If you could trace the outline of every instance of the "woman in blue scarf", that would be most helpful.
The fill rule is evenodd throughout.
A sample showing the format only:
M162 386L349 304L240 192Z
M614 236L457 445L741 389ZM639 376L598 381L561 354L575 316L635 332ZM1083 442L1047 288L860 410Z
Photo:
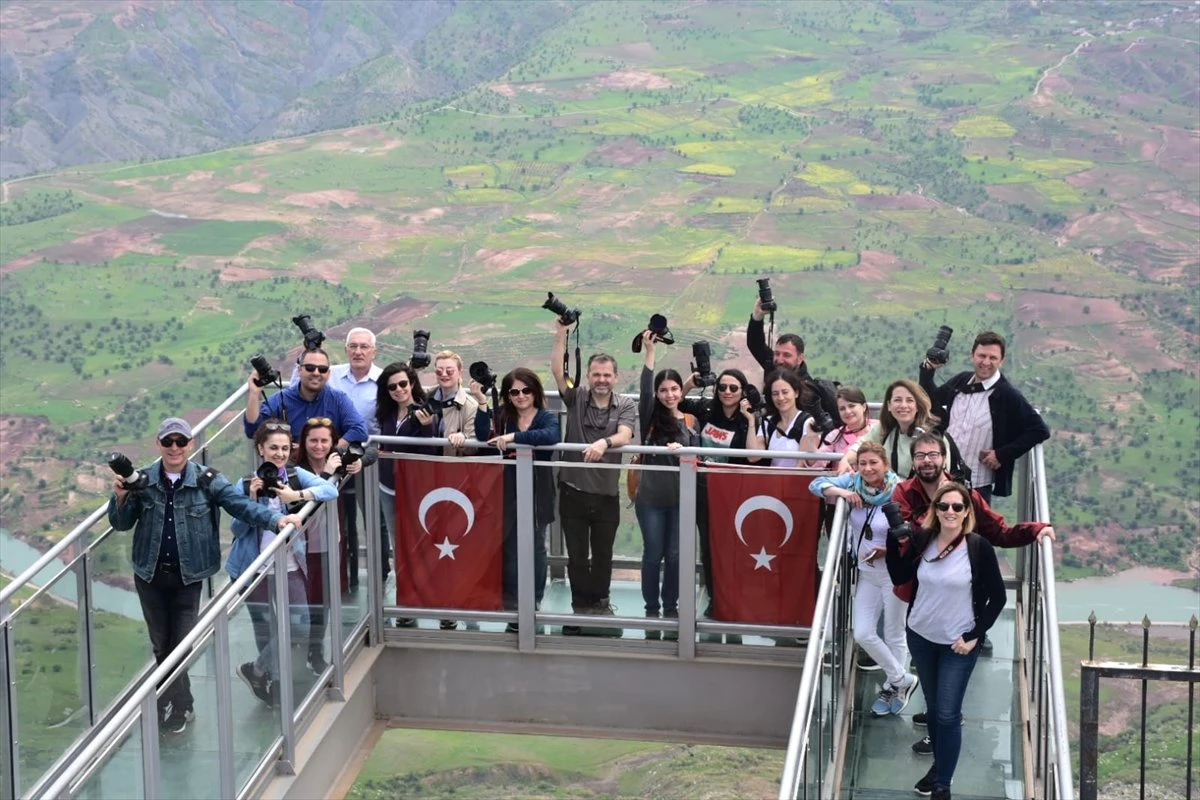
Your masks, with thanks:
M907 605L894 594L885 563L888 523L880 506L890 501L899 478L890 468L886 449L876 442L861 442L857 454L857 472L834 477L818 477L810 485L810 491L830 502L845 498L851 508L849 519L849 545L858 565L858 575L854 604L854 638L861 648L881 666L887 678L870 710L876 716L901 713L914 693L918 682L917 676L906 671L907 651L905 624ZM884 634L882 638L876 633L881 613L884 620Z

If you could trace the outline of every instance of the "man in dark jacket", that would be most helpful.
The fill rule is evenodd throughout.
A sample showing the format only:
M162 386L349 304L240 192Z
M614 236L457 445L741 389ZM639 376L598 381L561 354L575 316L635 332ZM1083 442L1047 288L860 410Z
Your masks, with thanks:
M1049 438L1050 432L1044 421L1023 396L999 371L1005 357L1005 339L995 332L983 332L975 338L971 355L975 371L958 373L939 387L933 383L934 372L943 365L926 359L920 366L919 381L932 400L935 413L939 415L956 444L964 462L971 470L974 487L985 500L1011 495L1013 469L1017 459L1036 445Z
M193 445L192 429L185 420L172 417L162 421L155 440L161 459L140 470L147 482L134 488L118 477L114 482L107 513L110 525L119 532L134 528L132 549L135 583L156 661L160 664L191 631L198 617L203 580L219 571L221 557L217 505L238 519L260 528L282 528L303 522L298 515L282 515L239 494L219 472L188 461ZM186 670L163 691L158 701L160 720L164 732L182 733L195 711Z
M805 342L798 334L785 333L778 336L773 348L767 343L764 322L765 313L762 308L760 300L756 300L746 331L747 347L764 371L764 377L778 369L788 369L794 371L812 392L813 396L835 424L841 424L836 401L836 384L814 378L810 375L805 358ZM763 385L763 395L770 397L770 387ZM812 407L804 409L812 414Z

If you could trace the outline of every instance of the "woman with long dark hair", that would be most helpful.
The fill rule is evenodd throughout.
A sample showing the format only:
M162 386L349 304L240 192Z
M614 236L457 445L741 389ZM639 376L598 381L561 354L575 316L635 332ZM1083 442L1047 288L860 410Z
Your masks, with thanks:
M871 419L869 406L863 390L857 386L843 385L837 389L836 398L838 412L843 424L821 437L818 446L818 451L834 453L843 453L867 433L878 421ZM809 465L819 468L836 469L840 460L840 458L827 461L810 461Z
M916 382L906 379L899 379L890 384L886 391L878 425L870 429L854 444L850 445L838 467L839 475L854 470L858 442L875 441L883 444L889 455L889 462L896 473L902 480L910 476L912 469L910 447L913 437L923 432L932 432L940 423L939 418L932 413L930 400L927 394Z
M326 627L325 610L328 604L322 560L325 553L338 552L337 545L340 539L339 529L329 530L322 517L309 522L305 536L307 568L305 572L307 597L309 605L308 665L315 674L320 675L328 665L323 656L323 644ZM331 483L340 478L341 458L335 447L338 435L330 418L310 418L301 432L296 458L296 465ZM334 578L342 573L340 562L330 565L330 575Z
M935 763L914 787L918 793L940 800L951 800L950 788L962 747L962 704L970 677L978 658L981 640L997 620L1006 602L1006 591L993 545L975 532L975 515L969 492L963 485L949 481L937 489L920 528L912 532L904 547L900 536L888 534L886 562L893 585L912 584L913 595L907 614L907 641L926 702L928 731Z
M546 410L544 390L536 372L519 366L506 374L501 380L499 393L501 405L498 416L494 416L487 397L478 383L471 380L469 390L479 406L475 418L475 438L500 450L506 460L516 458L512 445L545 446L561 442L561 429L556 415ZM533 472L534 530L534 604L540 607L544 593L547 569L546 530L556 517L553 469L535 467ZM516 465L506 467L504 478L505 491L502 584L504 608L516 610L518 577ZM553 461L553 451L538 451L533 456L538 462ZM509 623L508 632L517 632L517 625Z
M819 435L814 428L812 416L800 409L815 402L812 392L795 372L789 369L778 369L768 375L766 384L769 394L767 400L767 415L763 420L759 431L765 445L763 449L787 452L815 451L819 443ZM794 468L801 465L799 458L779 457L770 459L770 465L774 467Z
M643 538L642 591L647 617L677 617L679 588L679 476L677 471L644 471L641 476L635 502L635 510ZM654 374L655 344L654 333L647 331L643 334L644 364L640 380L639 419L642 444L675 449L698 446L700 441L693 418L682 411L680 404L683 397L683 377L674 369L665 369ZM678 466L678 458L670 455L649 455L642 458L641 464ZM647 638L655 638L655 632L647 631ZM668 639L676 635L668 631Z

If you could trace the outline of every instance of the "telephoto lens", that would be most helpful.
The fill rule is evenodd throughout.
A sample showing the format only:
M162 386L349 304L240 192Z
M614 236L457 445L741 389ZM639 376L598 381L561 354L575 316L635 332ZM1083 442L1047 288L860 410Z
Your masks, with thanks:
M889 501L881 506L888 524L889 531L889 535L893 536L902 541L907 539L912 535L913 531L912 525L904 519L900 506L896 501Z
M254 381L256 386L261 387L276 383L280 381L280 374L272 366L263 354L260 353L253 356L250 360L251 365L259 376Z
M256 469L256 476L263 481L263 492L272 492L280 487L278 468L273 463L265 462Z
M696 384L701 387L715 386L717 377L712 368L711 359L711 345L706 341L693 342L692 349L694 361L691 365L691 372L697 375Z
M139 491L145 489L149 483L148 475L136 470L128 457L121 453L113 452L107 455L106 459L109 467L122 481L125 489L129 491Z
M581 314L581 310L577 308L568 308L562 300L556 297L552 292L547 292L547 299L543 304L542 308L548 310L558 315L560 323L565 326L569 326L576 323L579 319Z
M940 326L936 335L934 344L926 351L926 358L930 363L941 364L947 363L949 356L948 349L948 345L953 333L953 329L947 326Z
M777 305L774 300L769 278L761 278L756 281L758 285L760 305L762 311L772 313L777 310Z
M414 330L413 335L413 351L409 363L412 368L416 370L420 370L428 367L431 362L431 358L428 354L428 348L430 332L425 330Z
M497 378L496 374L491 371L487 363L482 361L470 363L468 371L471 378L485 391L489 390L495 385Z
M307 314L301 314L292 318L292 322L298 327L302 334L306 351L312 351L320 348L325 339L323 332L315 328L312 322L311 316Z

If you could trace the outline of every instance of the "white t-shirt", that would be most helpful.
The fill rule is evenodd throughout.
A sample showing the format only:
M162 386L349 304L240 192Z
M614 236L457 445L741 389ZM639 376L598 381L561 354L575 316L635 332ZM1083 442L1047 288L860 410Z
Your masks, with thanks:
M767 449L786 452L801 452L800 442L790 437L792 428L801 417L799 413L794 416L784 432L780 432L778 425L771 425L768 421L764 421L764 437L767 441ZM771 467L784 468L793 468L799 466L801 460L792 458L772 458ZM802 436L812 432L812 417L806 417L802 430Z
M934 540L927 546L917 566L918 589L907 622L911 630L931 642L944 645L951 645L962 635L975 627L975 621L971 589L972 575L966 539L943 559L933 561L941 552Z

